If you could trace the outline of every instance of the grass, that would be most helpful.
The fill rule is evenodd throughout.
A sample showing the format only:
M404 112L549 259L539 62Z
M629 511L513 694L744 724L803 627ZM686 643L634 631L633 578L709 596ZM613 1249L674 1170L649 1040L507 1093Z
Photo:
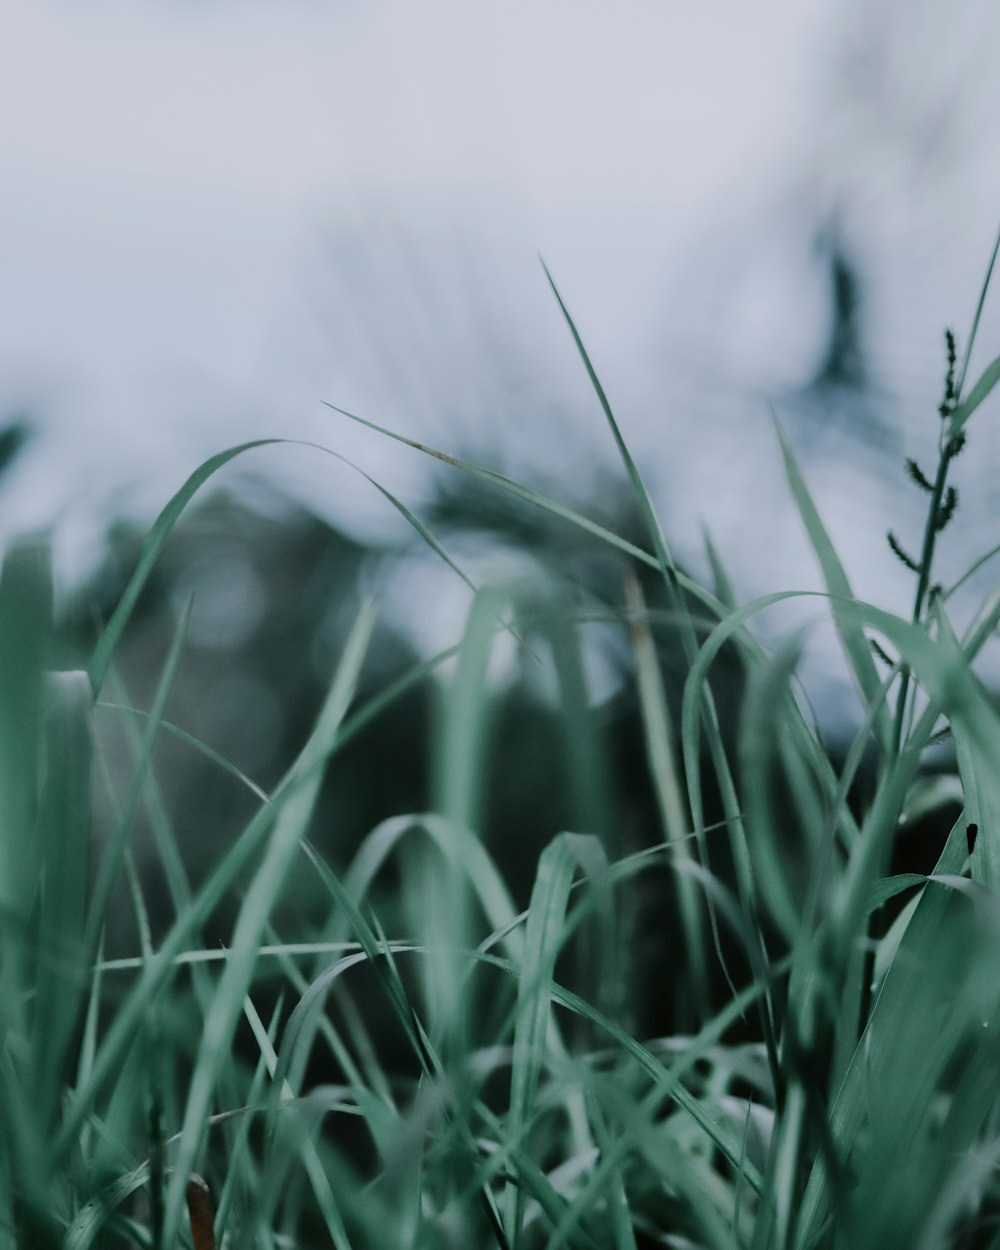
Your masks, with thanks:
M0 1108L0 1247L87 1247L404 1248L807 1250L1000 1247L1000 984L994 975L1000 940L1000 718L973 665L1000 620L1000 594L993 593L959 630L934 575L937 538L958 504L948 479L974 413L1000 379L997 361L965 392L979 303L960 372L951 335L936 471L909 470L929 504L919 555L889 540L915 574L914 603L900 615L857 600L787 441L778 442L790 488L814 551L864 722L842 759L827 751L796 683L797 639L767 651L750 629L755 616L794 591L738 605L714 548L715 593L679 569L604 391L554 284L553 289L617 447L646 533L644 546L489 470L383 431L581 532L622 559L622 598L613 613L629 643L657 831L644 849L629 852L583 672L579 607L535 586L474 586L414 513L383 491L431 550L465 580L474 597L464 637L370 699L356 694L378 608L364 604L330 677L327 698L296 760L270 792L166 716L191 614L182 615L150 707L134 710L117 682L115 655L159 555L191 498L230 460L275 439L231 448L200 467L163 510L85 671L60 672L47 550L39 541L10 548L0 578ZM555 680L570 829L552 829L523 909L481 837L492 772L490 655L504 631ZM359 731L451 661L436 734L434 810L396 816L372 830L341 873L317 850L315 806L328 763ZM164 733L180 737L254 798L254 815L199 882L192 881L160 791L155 748ZM627 940L639 890L651 894L673 943L659 968ZM134 833L146 815L172 915L155 939ZM139 941L133 955L104 957L109 913L120 881L129 888ZM898 848L916 819L936 821L937 862L932 873L897 870ZM744 675L737 729L725 728L712 678L721 655L735 656ZM303 931L283 932L288 883L305 869L323 906ZM955 820L951 785L924 765L942 722L952 734L964 808ZM648 1036L635 1023L651 984L668 999L668 1033ZM686 680L679 707L664 685L658 648L668 644L683 654ZM132 756L124 784L98 724L116 719ZM221 905L237 900L236 919L223 949L203 937ZM98 798L110 814L108 835L95 840L92 815ZM397 866L395 897L378 888L391 864Z

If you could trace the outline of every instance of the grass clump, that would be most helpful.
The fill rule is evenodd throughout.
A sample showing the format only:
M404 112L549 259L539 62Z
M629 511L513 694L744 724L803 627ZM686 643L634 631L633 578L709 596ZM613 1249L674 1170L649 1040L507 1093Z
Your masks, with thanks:
M115 657L157 558L185 507L212 475L259 442L229 449L200 468L164 509L84 671L61 671L45 543L12 547L0 578L0 1130L0 1247L395 1248L818 1250L1000 1246L1000 985L995 974L1000 938L1000 717L972 667L1000 620L1000 595L990 594L960 632L949 614L950 591L933 581L936 541L959 507L949 476L970 418L1000 378L998 361L965 391L978 310L961 367L950 332L936 467L906 466L929 506L917 556L893 533L889 545L917 577L912 608L901 616L857 600L787 441L779 449L862 707L862 725L842 758L827 751L797 688L798 639L765 650L749 627L756 615L796 591L737 605L716 552L714 593L679 568L580 336L552 285L625 468L646 540L634 542L499 474L414 443L410 445L580 531L621 558L621 600L605 608L630 646L656 835L631 848L584 678L579 605L535 585L476 588L407 506L382 494L474 592L463 638L372 697L357 696L377 609L365 602L345 639L312 731L280 781L267 791L165 716L182 661L190 612L181 615L152 703L135 718L117 684ZM561 766L573 828L552 830L521 900L483 839L485 798L505 761L491 758L491 654L501 633L553 677ZM353 737L448 660L453 662L437 727L432 810L396 814L370 831L340 871L321 850L316 806L328 765ZM179 735L254 798L254 815L195 882L161 794L155 748L163 733ZM155 933L135 839L142 816L170 902L170 921ZM110 908L123 881L136 917L137 949L105 957ZM900 848L916 820L930 821L937 841L933 871L900 865ZM922 767L944 721L953 738L962 809L955 815L953 779ZM721 656L735 657L742 675L738 717L722 716L713 676ZM304 870L321 905L302 930L288 932L287 894ZM633 910L643 890L672 944L644 957ZM125 778L94 727L98 715L118 718L131 755ZM683 656L682 699L666 687L659 648ZM222 948L204 937L233 899L239 904ZM657 1033L636 986L665 1000ZM92 836L96 798L107 814L103 838Z

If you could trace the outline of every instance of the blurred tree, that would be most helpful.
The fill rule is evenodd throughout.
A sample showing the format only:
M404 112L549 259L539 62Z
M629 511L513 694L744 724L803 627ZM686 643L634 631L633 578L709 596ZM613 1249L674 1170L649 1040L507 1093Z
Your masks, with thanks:
M0 476L9 470L30 437L30 426L24 417L18 416L9 419L7 424L0 428Z

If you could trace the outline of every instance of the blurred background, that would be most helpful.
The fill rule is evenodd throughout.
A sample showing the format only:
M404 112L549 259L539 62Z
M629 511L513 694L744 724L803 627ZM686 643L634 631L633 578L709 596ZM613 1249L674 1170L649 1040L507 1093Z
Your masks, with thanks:
M600 604L622 604L621 569L595 558L594 546L334 412L324 401L530 484L641 541L615 447L538 260L543 255L578 325L681 561L706 576L706 528L741 597L820 584L784 483L771 412L778 413L860 597L908 613L913 580L886 548L887 528L917 547L925 500L903 479L904 456L934 467L947 324L963 349L999 218L1000 9L986 0L764 0L756 5L513 0L505 5L294 0L3 1L0 45L0 462L0 528L4 541L28 529L51 532L60 582L82 633L110 610L133 564L140 535L191 470L214 451L262 435L310 440L347 457L422 516L477 582L529 571L550 557ZM303 733L360 595L378 589L385 609L373 684L458 638L471 594L369 482L344 462L300 446L251 451L216 477L169 547L122 657L123 695L146 707L176 619L194 594L188 661L171 715L266 784ZM942 576L950 581L1000 538L997 404L983 406L955 475L963 505L941 544ZM378 811L373 780L355 788L354 827L427 799L419 748L385 734L363 754L374 778L391 768L402 789ZM807 670L821 718L837 732L857 714L815 602L764 630L805 623L811 638ZM586 657L595 706L626 697L628 663L619 639L596 627ZM1000 350L1000 297L988 302L971 375ZM511 710L510 737L529 759L523 721Z

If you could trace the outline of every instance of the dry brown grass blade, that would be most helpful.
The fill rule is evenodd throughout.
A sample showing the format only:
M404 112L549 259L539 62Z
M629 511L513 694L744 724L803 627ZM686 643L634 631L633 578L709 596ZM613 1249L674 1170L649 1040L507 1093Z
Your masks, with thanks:
M194 1246L194 1250L216 1250L214 1231L215 1212L209 1188L204 1179L192 1172L187 1186L186 1198Z

